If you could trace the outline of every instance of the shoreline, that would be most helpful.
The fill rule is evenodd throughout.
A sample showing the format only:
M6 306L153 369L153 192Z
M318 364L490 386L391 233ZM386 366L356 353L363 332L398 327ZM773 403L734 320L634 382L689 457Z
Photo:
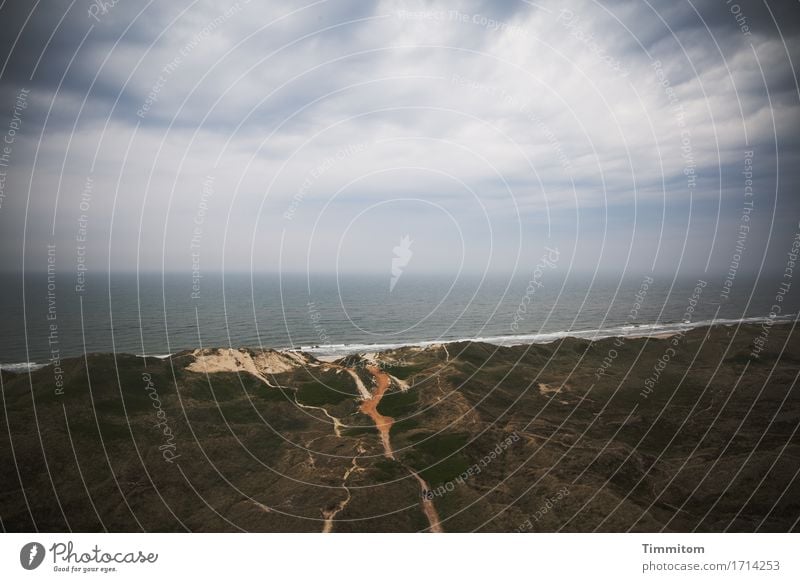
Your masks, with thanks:
M356 354L377 354L388 351L406 348L418 348L422 350L463 342L484 343L504 347L510 347L522 345L544 345L563 339L572 338L593 341L618 338L635 339L667 339L690 330L717 327L749 326L763 324L771 321L771 325L791 324L800 314L787 314L773 318L766 317L753 317L738 319L703 320L696 322L677 322L616 326L605 329L593 329L562 331L528 334L466 338L456 338L448 340L426 340L405 342L364 344L331 344L308 346L284 347L261 347L239 346L240 348L278 352L282 353L299 352L307 353L324 362L333 362L343 357ZM49 366L52 362L14 362L12 363L0 363L0 371L11 373L33 372ZM116 352L121 355L132 355L139 358L168 359L193 348L187 348L166 354L131 354L127 352ZM66 355L62 359L80 357L85 354Z

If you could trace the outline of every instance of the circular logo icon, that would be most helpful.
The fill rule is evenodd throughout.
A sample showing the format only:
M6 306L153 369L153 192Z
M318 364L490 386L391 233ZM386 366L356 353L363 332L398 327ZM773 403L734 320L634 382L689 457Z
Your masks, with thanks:
M23 546L20 552L20 562L23 568L27 570L33 570L40 566L44 559L45 555L45 549L43 545L37 542L30 542Z

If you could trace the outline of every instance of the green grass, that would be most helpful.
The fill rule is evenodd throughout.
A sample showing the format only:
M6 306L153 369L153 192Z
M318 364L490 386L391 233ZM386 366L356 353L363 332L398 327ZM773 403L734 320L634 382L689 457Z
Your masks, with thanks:
M442 434L428 438L423 442L418 441L407 454L409 464L416 469L431 487L453 480L460 475L472 465L464 452L455 453L465 445L469 437L467 433L457 433L455 434ZM424 438L428 435L419 435Z
M415 445L415 449L428 454L436 454L444 456L460 449L464 446L469 438L469 434L465 433L456 433L452 434L440 434L427 438L426 434Z
M337 405L343 402L358 397L358 391L354 382L349 375L330 373L319 375L316 380L310 380L300 383L297 393L297 399L300 403L311 406Z
M94 442L98 442L98 424L103 441L111 441L122 440L131 438L130 430L127 424L107 421L100 417L96 425L94 418L81 419L76 421L70 420L70 432L74 441L81 437Z
M410 390L405 392L389 392L384 395L378 405L378 413L397 419L408 416L416 410L419 399L418 391Z
M407 476L407 473L399 463L386 459L379 459L373 463L372 467L377 481L389 481Z
M222 372L198 377L187 377L185 390L188 396L197 400L222 402L234 399L244 395L243 388L248 391L264 385L259 381L260 386L256 385L256 379L246 374L239 375L235 373Z
M125 405L124 410L121 399L99 400L94 403L95 409L99 415L114 416L124 419L126 411L128 416L153 410L153 401L145 394L139 395L126 395L124 403Z
M302 385L298 388L297 395L297 401L304 405L313 406L335 405L351 398L351 395L344 393L324 384L317 382L311 382Z
M455 455L447 459L439 461L434 464L428 465L418 471L420 474L428 483L431 487L453 480L469 468L470 464L468 460L461 455Z
M233 402L219 403L219 411L223 414L225 419L228 423L245 424L251 423L256 424L263 422L249 401L243 400Z
M419 419L415 418L408 418L400 420L396 420L393 424L391 430L392 434L394 434L414 429L419 428L420 424Z
M375 427L365 426L360 426L356 427L349 427L342 430L342 435L348 437L355 437L369 434L373 434L377 435L377 430Z
M427 366L423 365L405 365L407 366L400 365L396 366L388 365L383 367L383 370L388 374L402 380L406 380L413 375L425 370Z
M249 395L255 400L259 400L269 402L292 402L294 398L294 390L287 388L271 388L264 386Z

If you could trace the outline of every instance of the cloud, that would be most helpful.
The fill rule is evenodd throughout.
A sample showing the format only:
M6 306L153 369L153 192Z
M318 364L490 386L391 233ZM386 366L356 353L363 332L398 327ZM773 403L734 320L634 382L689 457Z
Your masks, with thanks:
M89 264L96 268L190 269L190 243L205 181L212 175L214 187L203 222L202 253L205 268L317 270L370 270L407 233L415 242L415 268L437 272L453 268L451 257L464 254L467 269L514 269L517 255L539 257L542 244L557 244L575 254L575 268L619 270L629 254L635 269L722 267L742 213L744 152L753 149L757 193L750 266L757 267L770 239L783 242L796 229L798 170L797 6L743 6L737 12L729 2L680 2L654 8L646 3L464 2L456 8L443 2L317 2L313 3L183 2L163 4L119 2L94 22L81 2L64 14L17 5L0 9L6 60L0 92L6 115L20 86L31 88L31 107L26 111L0 211L4 265L20 265L23 223L28 234L26 264L41 264L45 242L52 239L64 250L64 269L70 269L82 190L89 175L95 186L91 207ZM691 253L677 251L675 241L691 240Z

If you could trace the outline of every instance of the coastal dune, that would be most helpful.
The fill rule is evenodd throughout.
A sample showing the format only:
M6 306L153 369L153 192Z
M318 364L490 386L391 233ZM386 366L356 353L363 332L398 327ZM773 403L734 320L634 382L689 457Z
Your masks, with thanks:
M0 514L7 531L314 531L318 532L379 531L789 531L798 527L800 451L796 436L800 414L800 397L793 382L800 372L800 344L791 325L760 326L742 325L691 329L668 337L611 338L595 341L569 337L547 344L506 347L472 341L412 347L325 361L303 352L215 348L182 352L164 359L98 353L62 360L63 391L56 393L51 365L28 373L1 371L6 410L0 433L0 459L7 470L0 473Z

